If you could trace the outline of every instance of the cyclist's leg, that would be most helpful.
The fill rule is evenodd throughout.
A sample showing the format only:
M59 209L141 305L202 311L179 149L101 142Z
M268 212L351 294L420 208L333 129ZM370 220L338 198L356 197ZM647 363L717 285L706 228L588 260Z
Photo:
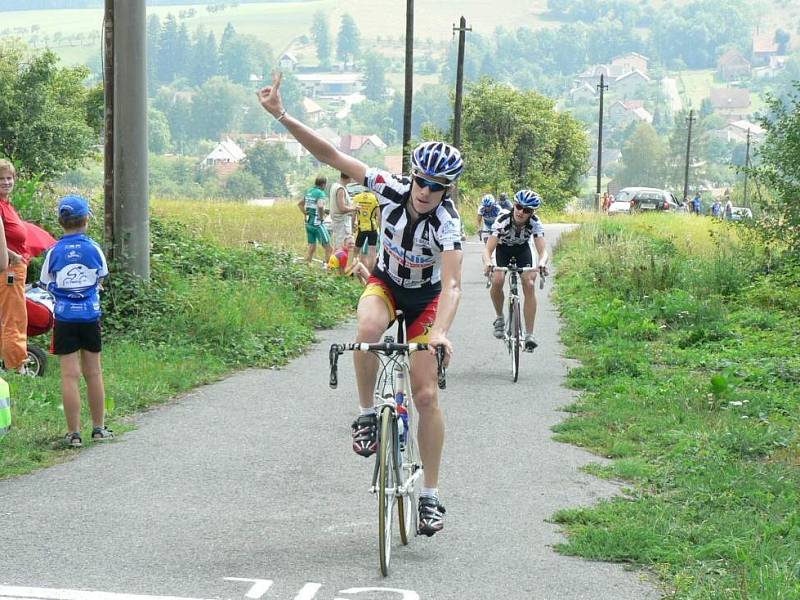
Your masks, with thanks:
M525 330L526 334L530 334L533 332L535 319L537 308L537 301L535 293L535 281L536 271L530 271L522 274L522 286L524 295L523 314L524 312Z
M425 467L424 478L424 488L437 488L444 437L444 425L443 416L438 403L437 378L437 364L436 357L427 352L418 352L411 355L411 382L413 398L419 417L417 436L422 462ZM425 299L413 306L401 306L405 313L408 325L408 342L427 343L429 330L435 320L438 303L438 292L434 297Z
M359 302L357 312L358 327L355 342L375 343L380 341L384 333L394 318L395 305L393 297L380 280L371 276ZM373 354L365 352L355 352L354 361L359 397L359 403L362 408L371 408L374 403L374 395L377 373L378 359Z
M426 352L417 352L411 356L411 384L414 401L419 417L417 436L420 453L424 467L424 487L429 488L437 488L444 438L444 422L442 413L438 403L437 380L437 366L436 357Z

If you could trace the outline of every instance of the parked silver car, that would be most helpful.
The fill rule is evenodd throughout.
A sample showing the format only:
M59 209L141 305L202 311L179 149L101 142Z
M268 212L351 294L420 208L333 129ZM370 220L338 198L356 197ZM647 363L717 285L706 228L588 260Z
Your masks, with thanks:
M616 201L626 201L630 203L630 212L667 211L677 211L682 204L676 198L671 192L662 189L646 187L628 187L621 190L616 197Z

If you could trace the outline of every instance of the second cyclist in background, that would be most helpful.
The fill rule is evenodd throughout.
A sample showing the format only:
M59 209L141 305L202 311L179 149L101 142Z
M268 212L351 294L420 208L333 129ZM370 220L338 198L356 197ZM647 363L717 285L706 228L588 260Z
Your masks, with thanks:
M485 273L490 273L492 266L492 253L496 251L496 262L498 267L507 267L513 256L518 267L533 267L533 258L531 248L531 238L535 246L538 257L538 270L529 271L522 274L521 278L524 297L523 310L525 326L525 350L530 353L538 346L533 333L537 305L534 282L539 274L546 275L548 255L544 238L544 229L535 211L542 204L539 195L531 190L520 190L515 194L513 210L501 212L494 222L491 234L484 247L483 258ZM505 272L493 272L490 295L497 316L493 323L494 336L499 339L503 339L505 323L503 313Z
M512 211L513 205L509 199L507 194L505 192L501 192L498 197L497 203L501 210L505 210Z
M490 234L494 223L501 210L494 198L490 193L483 196L483 197L477 213L477 219L476 226L478 229L478 234L479 240L485 242Z

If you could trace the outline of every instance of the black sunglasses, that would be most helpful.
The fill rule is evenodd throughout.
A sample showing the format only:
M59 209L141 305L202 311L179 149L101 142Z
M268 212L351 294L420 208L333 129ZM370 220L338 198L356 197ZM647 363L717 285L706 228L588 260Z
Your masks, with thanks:
M515 209L520 210L526 214L532 214L534 210L534 209L530 207L526 207L518 203L516 204L515 205Z
M431 192L436 192L441 191L446 189L450 186L433 181L429 180L415 174L414 180L419 187L426 187L430 188Z

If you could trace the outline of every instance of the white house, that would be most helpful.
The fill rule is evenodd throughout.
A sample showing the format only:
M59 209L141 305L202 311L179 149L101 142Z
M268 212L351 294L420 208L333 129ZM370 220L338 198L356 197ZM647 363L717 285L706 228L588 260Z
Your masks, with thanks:
M310 98L304 97L302 103L307 122L314 124L318 123L324 115L325 111L320 105Z
M571 90L569 92L569 96L572 101L593 101L597 95L596 88L584 80Z
M611 65L617 67L622 68L625 73L633 71L639 71L644 74L647 74L649 61L649 58L641 54L634 52L629 52L612 58Z
M280 145L284 147L289 155L294 159L297 160L309 155L309 152L291 135L281 133L281 134L268 135L264 140L267 143L273 145Z
M633 70L615 79L609 87L613 92L627 98L633 96L641 96L643 90L651 81L650 77L638 70Z
M235 164L240 162L247 156L239 145L234 142L230 137L226 137L226 139L218 143L216 147L207 155L203 161L203 165L208 167L229 164Z
M749 129L751 142L761 142L767 132L759 125L742 119L728 123L725 127L713 131L712 135L727 142L746 143Z
M295 71L298 63L298 59L293 53L289 52L285 52L278 58L278 64L280 69L286 71Z

